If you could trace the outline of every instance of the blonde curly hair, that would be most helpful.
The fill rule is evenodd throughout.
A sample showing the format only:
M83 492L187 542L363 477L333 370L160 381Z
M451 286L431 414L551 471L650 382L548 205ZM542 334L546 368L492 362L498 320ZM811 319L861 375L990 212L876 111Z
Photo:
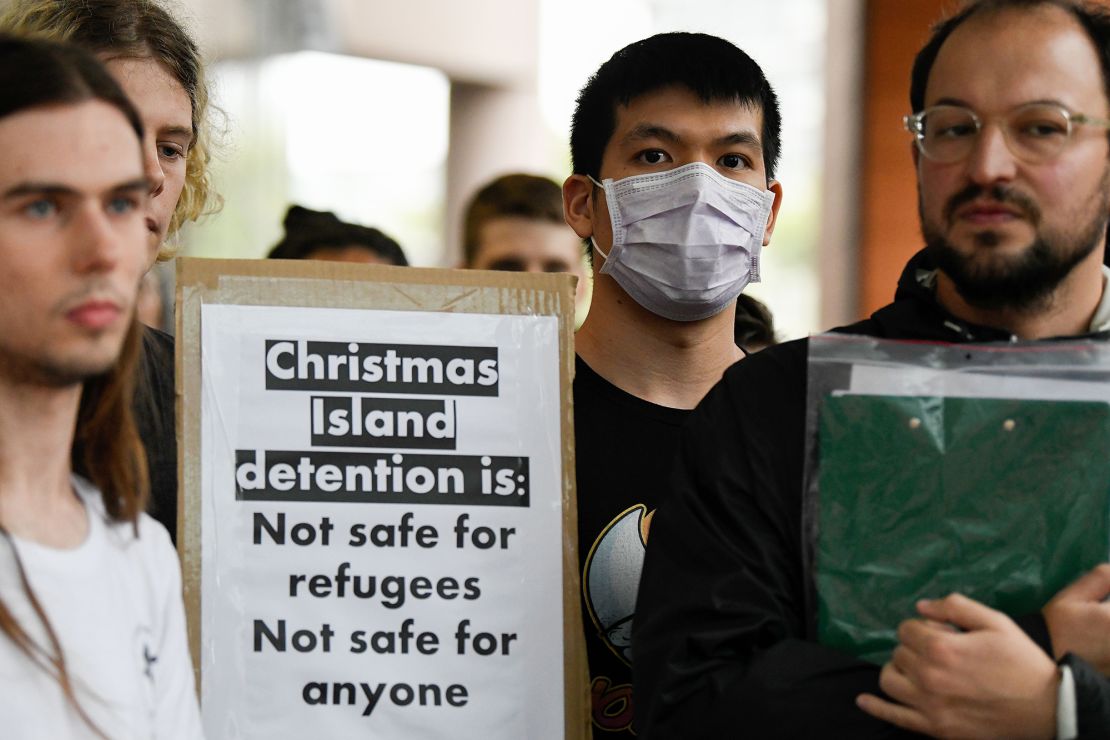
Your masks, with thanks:
M199 49L183 26L157 0L11 0L0 12L0 31L72 43L98 54L118 58L154 59L165 67L180 83L190 99L194 139L187 153L185 183L171 218L168 233L172 235L186 222L220 209L221 201L213 189L209 167L211 152L208 91ZM172 258L175 249L168 241L160 247L159 262Z

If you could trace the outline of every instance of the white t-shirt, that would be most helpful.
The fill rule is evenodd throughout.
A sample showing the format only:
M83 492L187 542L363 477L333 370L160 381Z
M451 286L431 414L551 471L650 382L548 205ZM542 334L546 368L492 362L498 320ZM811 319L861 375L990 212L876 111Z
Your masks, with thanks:
M61 550L14 538L14 543L31 587L59 639L79 704L100 730L113 740L164 738L191 739L203 738L186 636L179 561L164 527L145 514L139 518L137 539L132 525L108 521L99 492L87 481L75 476L72 482L88 511L89 529L86 541L75 549ZM33 662L0 632L0 734L6 740L59 740L96 737L65 697L57 680ZM11 546L0 541L0 597L22 627L49 653L51 645L25 594L18 577Z

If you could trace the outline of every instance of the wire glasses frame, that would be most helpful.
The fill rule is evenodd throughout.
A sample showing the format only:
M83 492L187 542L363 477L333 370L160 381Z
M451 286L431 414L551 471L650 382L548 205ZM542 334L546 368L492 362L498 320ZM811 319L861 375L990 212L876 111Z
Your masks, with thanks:
M1010 151L1016 158L1031 164L1048 162L1056 157L1065 149L1078 125L1088 125L1110 130L1110 120L1071 112L1062 106L1051 103L1028 103L996 118L1001 120L1003 137ZM984 125L983 120L969 108L953 105L937 105L903 118L903 125L913 136L920 153L929 159L941 163L953 163L966 159L974 149Z

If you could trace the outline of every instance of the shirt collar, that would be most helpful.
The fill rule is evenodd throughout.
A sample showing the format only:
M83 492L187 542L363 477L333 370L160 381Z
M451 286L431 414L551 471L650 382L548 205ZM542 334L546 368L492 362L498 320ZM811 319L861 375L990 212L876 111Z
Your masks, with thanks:
M1103 281L1103 288L1101 300L1093 316L1089 329L1093 333L1102 332L1110 330L1110 292L1107 288L1110 283L1110 267L1103 265L1102 269Z
M1110 331L1110 292L1107 288L1110 283L1110 267L1102 265L1103 290L1101 298L1088 329L1089 333L1096 333ZM936 280L936 269L918 269L915 275L917 283L929 290L935 290Z

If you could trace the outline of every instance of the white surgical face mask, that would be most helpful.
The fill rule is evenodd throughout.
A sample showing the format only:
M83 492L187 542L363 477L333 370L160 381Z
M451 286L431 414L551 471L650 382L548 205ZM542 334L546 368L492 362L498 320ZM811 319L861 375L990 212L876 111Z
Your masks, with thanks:
M592 244L606 260L599 273L611 275L624 290L645 309L675 321L695 321L718 314L739 295L749 282L759 282L759 257L774 193L729 179L706 164L697 162L659 173L633 176L616 181L610 178L595 184L604 189L612 225L613 243L608 255Z

